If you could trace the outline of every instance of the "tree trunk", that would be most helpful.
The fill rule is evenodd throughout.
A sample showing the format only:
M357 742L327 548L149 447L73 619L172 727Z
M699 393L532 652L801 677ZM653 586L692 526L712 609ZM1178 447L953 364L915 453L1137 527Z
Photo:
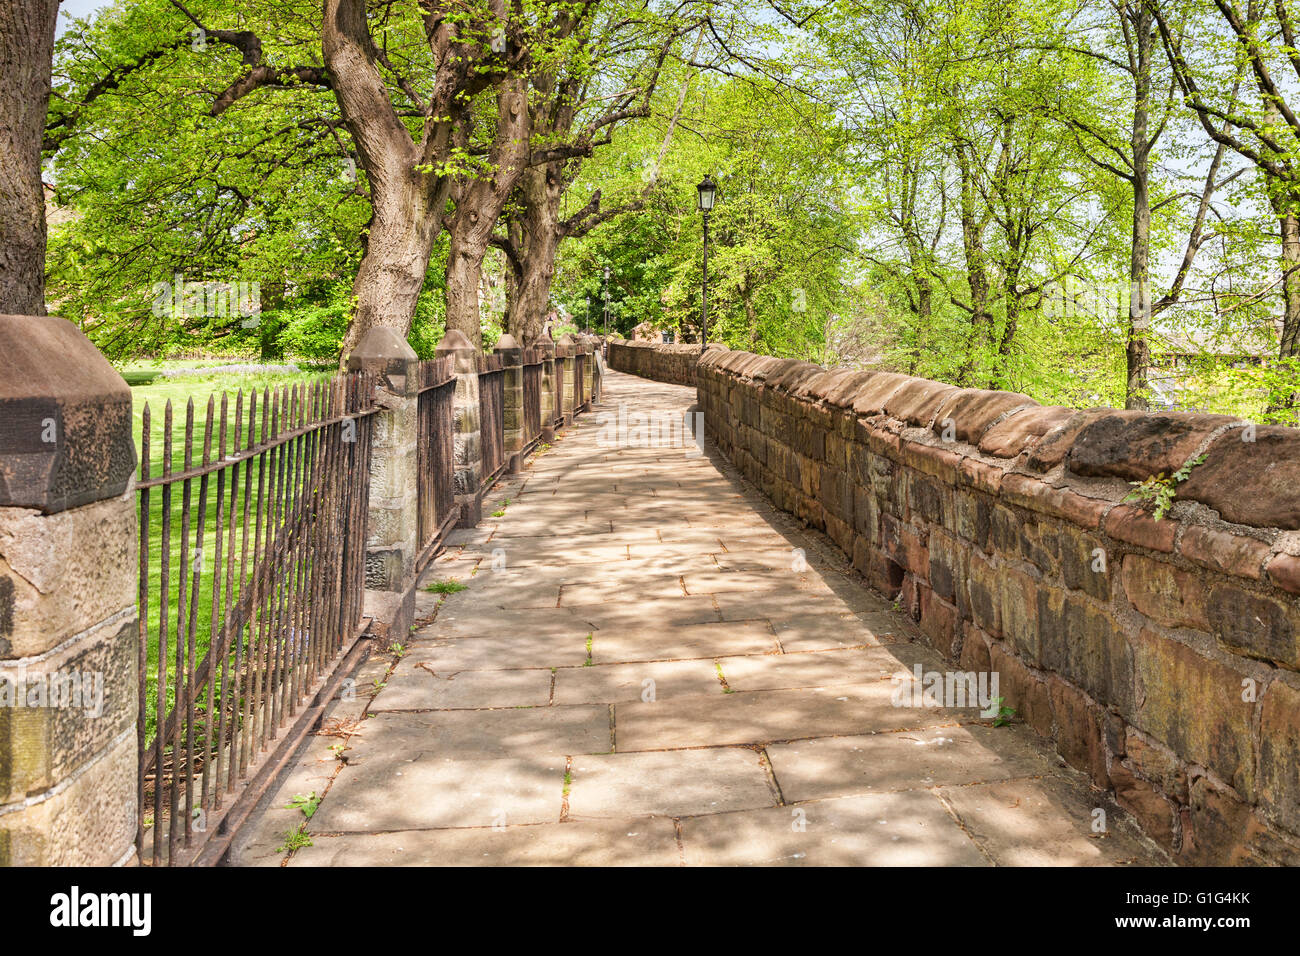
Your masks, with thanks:
M1287 213L1280 218L1282 267L1284 271L1283 290L1284 307L1283 326L1279 358L1286 359L1300 356L1300 221L1294 213Z
M1005 320L998 346L998 360L991 372L988 388L995 390L1010 389L1008 371L1018 329L1019 319L1023 306L1023 293L1019 285L1019 276L1023 269L1024 258L1019 246L1013 245L1011 250L1014 255L1004 262L1003 296L1005 303Z
M392 327L404 337L409 333L430 260L433 245L442 226L435 207L429 204L424 176L412 170L406 182L388 189L372 188L372 215L366 236L363 256L353 285L354 311L342 348L344 361L369 329L382 326ZM445 197L446 189L434 190Z
M45 315L44 280L47 233L41 167L42 143L51 89L52 52L59 0L5 0L0 5L0 82L0 313L23 315Z
M1300 222L1295 213L1290 211L1285 201L1274 200L1274 207L1280 212L1279 221L1281 236L1281 268L1283 272L1282 294L1283 302L1283 323L1279 354L1279 359L1286 360L1300 358ZM1270 399L1269 411L1275 413L1292 410L1288 423L1295 424L1295 410L1300 399L1293 387L1283 387L1275 390Z
M564 189L562 170L558 163L528 168L519 180L521 209L517 222L516 247L520 264L520 280L515 294L511 301L508 329L521 344L529 342L540 333L547 308L556 257L560 240L560 207Z
M321 47L340 111L355 143L369 182L372 213L365 237L363 255L353 286L353 312L340 357L341 366L370 327L389 326L405 336L409 331L451 183L449 178L416 169L433 167L432 160L450 152L453 126L462 116L450 105L428 132L426 148L420 149L395 111L376 62L377 53L369 33L365 3L360 0L325 0Z
M477 347L481 347L481 322L479 288L483 261L488 244L481 236L474 235L475 219L471 219L469 228L452 231L447 263L445 298L447 331L459 330Z
M978 220L977 207L978 184L974 181L973 158L968 155L965 146L960 142L955 143L961 181L960 216L968 285L970 291L971 325L964 364L958 376L958 384L964 385L971 381L974 373L976 351L986 346L993 320L989 304L991 286L987 268L987 256L984 246L984 225Z
M489 175L465 179L456 188L456 209L446 224L451 238L447 269L446 300L446 328L462 331L476 346L482 346L478 290L483 258L491 242L494 228L529 159L531 126L527 102L528 81L524 76L512 76L500 86L497 96L496 134L488 159L492 168Z
M1151 216L1149 190L1149 154L1148 131L1152 48L1151 15L1144 5L1134 18L1136 53L1133 120L1131 127L1132 184L1133 203L1128 334L1126 352L1127 369L1125 408L1142 410L1149 408L1149 377L1151 354L1149 338L1152 315L1149 269Z

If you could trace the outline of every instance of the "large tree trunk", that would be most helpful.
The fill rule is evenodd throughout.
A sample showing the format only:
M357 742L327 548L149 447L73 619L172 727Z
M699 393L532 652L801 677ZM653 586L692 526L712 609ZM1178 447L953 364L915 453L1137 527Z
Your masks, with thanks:
M1149 153L1148 130L1152 48L1154 39L1151 32L1152 17L1144 5L1135 18L1134 27L1137 57L1136 61L1133 118L1131 128L1132 186L1133 204L1128 335L1126 350L1127 369L1125 407L1129 409L1147 409L1151 355L1149 338L1152 315L1149 269L1151 216L1149 190Z
M366 9L363 0L326 0L322 28L322 46L326 65L333 78L332 85L344 120L355 142L369 182L372 214L364 242L363 256L353 286L353 314L340 354L341 365L370 328L388 326L408 334L450 186L450 179L416 169L431 151L448 151L454 117L449 116L431 130L423 153L395 112L376 62L377 53L368 31Z
M477 347L481 347L481 322L479 290L483 260L489 243L480 236L474 235L473 220L465 230L452 230L446 269L446 284L445 295L447 331L459 330Z
M530 154L530 120L527 102L527 78L514 75L503 83L497 95L496 135L488 160L492 167L490 175L468 179L457 185L455 211L446 223L451 238L447 269L446 302L446 328L462 331L476 346L481 345L479 289L483 258L492 240L493 231L509 197L524 170Z
M526 344L541 333L548 304L556 257L560 240L560 209L564 188L563 176L559 163L527 168L519 182L521 213L516 221L514 241L519 261L519 276L510 301L508 329L520 343Z
M51 89L52 52L59 0L3 0L0 4L0 122L0 314L45 315L44 281L47 232L41 174L41 149Z
M353 285L354 313L342 346L342 357L346 359L368 329L383 326L392 327L404 337L409 332L428 267L433 245L441 228L441 218L427 201L428 188L423 176L412 170L406 182L387 189L374 191L372 215L366 236L363 256ZM446 190L434 190L444 195Z

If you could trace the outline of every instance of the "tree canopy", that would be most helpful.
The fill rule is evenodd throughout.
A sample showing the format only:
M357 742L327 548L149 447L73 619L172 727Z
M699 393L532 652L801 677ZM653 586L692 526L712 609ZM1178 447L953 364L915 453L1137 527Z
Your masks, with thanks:
M731 347L822 362L888 368L974 387L1015 389L1056 404L1200 408L1294 424L1300 381L1300 67L1287 0L1242 6L1237 0L911 0L778 3L774 0L445 2L123 0L68 26L56 45L43 149L50 218L45 299L115 359L198 351L338 360L372 324L396 326L427 356L448 327L489 343L504 330L530 342L546 324L630 334L639 326L697 343L703 334L704 231L694 186L707 172L720 187L708 224L708 336Z

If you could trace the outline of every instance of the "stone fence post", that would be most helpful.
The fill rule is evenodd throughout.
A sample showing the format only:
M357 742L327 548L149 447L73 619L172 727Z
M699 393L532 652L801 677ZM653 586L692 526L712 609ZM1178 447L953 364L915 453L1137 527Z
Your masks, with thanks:
M571 424L576 413L574 398L574 355L576 351L576 344L571 336L566 334L556 343L556 383L558 403L557 418L562 418L564 427Z
M112 866L134 862L139 800L137 716L142 669L136 601L138 588L138 529L131 391L121 377L76 327L60 318L0 315L0 867L20 865Z
M494 349L495 353L501 356L503 372L503 402L504 450L507 460L509 473L517 473L521 470L526 422L524 405L523 354L514 337L507 333L501 336Z
M418 485L418 357L405 339L393 328L375 327L366 333L348 359L348 371L368 371L377 377L377 401L383 410L376 415L372 435L365 568L364 612L374 619L373 630L381 639L402 640L413 622L417 559L419 550Z
M440 356L451 355L454 359L454 370L457 377L454 396L455 450L454 486L456 503L460 510L459 527L475 527L481 521L482 477L482 456L479 378L481 355L465 335L457 330L449 330L435 352Z
M595 385L596 377L595 369L596 359L596 341L594 336L584 334L581 344L581 348L585 356L583 375L583 394L587 397L586 407L594 406L596 399Z
M540 396L541 414L541 440L545 442L553 442L555 433L554 423L557 405L556 382L557 369L556 356L556 343L546 333L542 333L531 342L533 347L540 350L543 356Z

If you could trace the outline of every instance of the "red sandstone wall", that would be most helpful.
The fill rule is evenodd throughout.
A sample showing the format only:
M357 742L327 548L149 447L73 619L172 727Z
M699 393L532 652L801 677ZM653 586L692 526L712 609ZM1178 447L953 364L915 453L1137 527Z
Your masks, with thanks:
M696 385L696 364L701 354L700 345L664 344L629 342L622 343L612 342L609 348L609 362L612 368L654 380L673 384ZM711 349L720 348L715 345Z
M1023 395L965 389L889 373L825 369L806 363L711 349L689 377L666 346L624 346L623 367L660 380L697 384L709 432L724 453L780 507L830 536L874 586L900 601L933 645L967 670L996 670L1008 704L1071 764L1088 773L1183 863L1300 863L1300 431L1211 416L1042 407ZM1175 469L1201 451L1208 458L1181 487L1173 513L1161 522L1122 500L1132 481Z

